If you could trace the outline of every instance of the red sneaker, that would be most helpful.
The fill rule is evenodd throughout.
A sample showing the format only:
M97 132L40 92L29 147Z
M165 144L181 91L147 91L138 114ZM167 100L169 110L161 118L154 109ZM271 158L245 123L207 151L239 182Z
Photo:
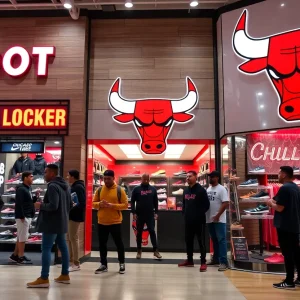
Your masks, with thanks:
M179 264L178 263L178 267L194 267L194 263L192 262L187 261L189 260L185 260L185 261Z
M207 265L205 264L201 264L200 268L200 272L206 272L207 270Z

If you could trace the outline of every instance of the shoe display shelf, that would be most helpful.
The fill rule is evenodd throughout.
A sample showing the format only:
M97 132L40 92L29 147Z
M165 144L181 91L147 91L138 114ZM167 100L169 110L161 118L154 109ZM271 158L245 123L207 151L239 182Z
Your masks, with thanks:
M176 207L182 207L183 193L184 189L187 188L186 181L186 174L185 176L181 175L183 176L176 176L170 177L170 182L169 193L170 197L176 197Z
M273 187L271 186L260 185L238 186L237 183L240 179L236 177L237 178L230 178L229 182L230 192L230 208L229 213L231 225L230 230L231 237L238 237L245 238L244 231L247 227L246 222L242 224L242 220L246 221L249 220L258 221L259 229L259 251L250 251L248 248L249 260L234 259L232 248L231 265L232 269L242 270L265 273L284 273L284 264L274 264L264 261L268 256L265 251L263 236L263 220L271 220L275 217L269 213L269 209L266 210L264 205L266 201L273 198ZM265 196L261 199L252 196L262 191L267 191L270 197ZM244 194L248 191L253 191L253 194L248 197L243 197L242 193ZM245 205L250 206L248 205L253 204L253 209L244 209ZM262 209L260 213L260 205Z

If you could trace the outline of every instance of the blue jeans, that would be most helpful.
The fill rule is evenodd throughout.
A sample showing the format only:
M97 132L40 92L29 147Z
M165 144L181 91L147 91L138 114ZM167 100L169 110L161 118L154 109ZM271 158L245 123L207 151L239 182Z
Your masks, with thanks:
M226 230L226 224L224 223L208 223L208 225L210 236L212 240L214 249L213 261L222 264L228 265L227 255L227 251Z
M49 234L43 233L42 238L42 265L41 278L46 279L48 279L49 275L50 268L51 262L51 250L54 242L56 241L57 244L62 256L62 275L68 275L69 273L69 255L66 240L65 234Z

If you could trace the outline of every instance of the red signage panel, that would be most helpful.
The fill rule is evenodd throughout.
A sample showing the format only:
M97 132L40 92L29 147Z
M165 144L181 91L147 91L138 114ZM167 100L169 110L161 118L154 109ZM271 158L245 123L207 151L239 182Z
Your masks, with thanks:
M247 135L247 151L248 173L251 174L278 174L280 166L286 165L294 168L294 173L300 173L300 136L296 134L265 134L255 134Z
M69 109L68 105L32 105L6 105L0 106L0 130L63 130L67 130L68 128Z

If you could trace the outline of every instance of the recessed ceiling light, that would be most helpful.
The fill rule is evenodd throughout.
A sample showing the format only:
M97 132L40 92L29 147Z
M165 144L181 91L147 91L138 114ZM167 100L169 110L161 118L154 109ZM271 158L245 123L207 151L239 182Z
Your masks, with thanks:
M69 9L73 8L72 7L72 4L68 1L67 0L63 2L65 3L63 4L64 8Z
M264 104L262 104L261 103L260 108L264 108Z
M267 124L266 123L263 123L261 124L265 127Z
M126 8L132 8L133 6L133 4L131 0L126 0L125 5Z
M58 141L54 141L54 144L60 144L60 142Z
M268 133L276 133L278 131L275 130L273 130Z
M126 154L127 158L132 159L143 159L142 155L137 155L139 154L134 155L130 154L132 155L129 154L127 156Z
M181 155L175 154L166 154L164 158L167 159L179 159Z
M166 150L165 153L167 155L181 155L184 150L186 146L185 144L177 144L175 145L168 145Z
M257 94L258 96L262 96L264 94L262 92L258 92Z
M198 6L199 2L197 1L192 1L194 0L190 1L190 5L191 7L195 7Z
M282 2L281 7L284 7L285 5L285 3L283 3Z

